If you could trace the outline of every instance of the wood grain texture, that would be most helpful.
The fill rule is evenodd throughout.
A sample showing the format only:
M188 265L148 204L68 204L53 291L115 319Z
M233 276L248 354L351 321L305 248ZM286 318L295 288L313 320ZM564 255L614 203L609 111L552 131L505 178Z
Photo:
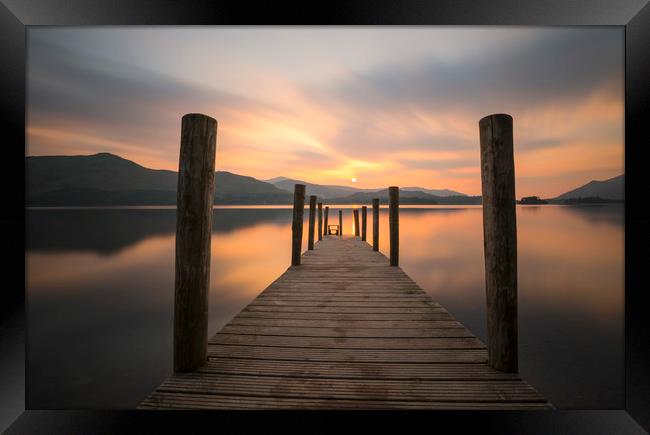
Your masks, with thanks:
M361 211L361 239L362 241L366 241L367 237L367 206L362 206Z
M306 187L302 184L295 184L294 189L293 209L292 228L292 260L291 262L292 266L299 266L301 262L301 254L303 230L304 203Z
M315 232L315 213L316 203L317 197L311 194L309 205L309 212L308 235L308 250L314 250Z
M479 123L481 165L485 276L487 303L487 329L490 365L499 370L511 372L518 372L517 299L517 256L515 182L513 146L513 121L511 115L501 114L494 114L481 119Z
M207 349L207 296L209 287L211 240L217 122L213 118L200 114L188 114L182 117L177 197L175 263L175 282L173 355L175 372L191 371L205 364Z
M318 210L318 241L322 240L323 232L323 216L322 211L323 213L322 206L322 202L318 202L318 206L317 204Z
M372 200L373 218L373 251L379 251L379 200L380 199L376 198Z
M390 266L398 266L399 262L399 188L395 186L391 186L389 189L389 228L390 250Z
M391 267L388 258L357 237L326 236L302 255L300 267L290 267L208 341L208 362L193 373L173 375L159 386L138 408L143 409L510 409L553 409L551 405L517 374L501 372L489 366L486 346L425 292L400 267Z

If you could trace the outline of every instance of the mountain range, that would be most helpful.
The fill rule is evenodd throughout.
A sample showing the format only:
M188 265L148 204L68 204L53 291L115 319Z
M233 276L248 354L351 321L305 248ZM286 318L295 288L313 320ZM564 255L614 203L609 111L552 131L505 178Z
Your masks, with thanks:
M111 153L100 153L86 156L27 156L26 161L26 202L28 206L97 206L120 205L176 205L177 172L168 170L153 170ZM265 181L224 171L215 171L215 204L292 204L294 184L299 183L306 184L306 195L315 195L331 204L349 204L370 203L373 198L380 198L381 203L386 203L388 196L387 189L362 189L349 186L315 184L283 177L278 177ZM481 204L481 196L472 196L446 189L430 189L418 187L400 188L400 204ZM606 200L623 200L623 175L609 180L594 181L559 196L550 202L582 201L586 198Z
M154 170L109 153L100 153L87 156L35 156L26 158L27 188L26 203L30 206L79 206L102 205L176 205L177 172L166 170ZM252 177L243 176L224 171L215 171L215 204L283 204L292 202L292 194Z
M361 193L369 193L381 191L381 188L358 188L349 186L333 185L324 185L311 183L300 180L283 177L276 177L265 181L274 185L284 190L292 192L295 184L304 184L306 187L306 195L315 195L319 197L327 199L342 198L352 194ZM439 197L458 196L467 196L466 194L446 189L429 189L421 187L403 187L399 191L415 191ZM412 195L404 195L409 197Z

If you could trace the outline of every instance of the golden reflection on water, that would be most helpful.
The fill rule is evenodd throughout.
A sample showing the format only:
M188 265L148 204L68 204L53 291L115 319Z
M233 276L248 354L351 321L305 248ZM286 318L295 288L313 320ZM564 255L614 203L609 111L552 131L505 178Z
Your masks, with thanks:
M519 299L531 304L541 304L579 310L604 321L619 320L623 311L624 257L624 230L622 222L590 219L589 213L581 213L566 207L546 207L542 210L525 207L517 207L518 266ZM476 296L475 288L484 289L484 272L482 214L479 208L412 213L400 211L400 266L434 297L459 300ZM380 220L380 251L388 256L389 248L387 213L382 213Z
M606 321L620 315L623 306L624 236L622 223L593 219L589 213L581 213L566 207L517 207L518 265L519 293L522 299L537 304L571 307L601 317ZM435 298L460 300L477 297L483 289L484 276L481 208L400 209L400 266ZM110 255L84 251L30 251L27 256L27 288L34 295L46 290L66 293L121 275L137 274L144 270L153 271L169 280L169 287L173 289L173 277L175 234L152 236ZM289 266L291 223L262 223L212 235L211 299L250 301ZM387 208L380 211L380 251L388 256L389 248ZM344 220L349 219L350 234L354 234L353 214L351 209L344 211ZM368 219L368 243L372 244L372 218ZM303 251L306 247L307 214L303 234Z

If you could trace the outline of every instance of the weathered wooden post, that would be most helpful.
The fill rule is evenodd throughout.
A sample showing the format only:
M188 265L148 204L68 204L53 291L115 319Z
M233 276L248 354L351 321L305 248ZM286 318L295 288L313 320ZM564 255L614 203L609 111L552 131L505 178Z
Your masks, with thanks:
M353 211L354 221L354 235L358 237L360 233L359 222L359 216L358 209L354 209Z
M324 226L324 235L326 235L329 233L328 226L328 221L329 207L327 206L325 207Z
M309 214L308 238L308 250L313 250L314 246L315 218L316 201L317 199L315 195L310 195Z
M398 187L392 186L389 189L389 220L390 254L390 266L398 266L399 250L399 191Z
M322 240L323 231L322 229L323 219L322 210L322 202L319 202L318 205L318 241Z
M214 178L217 120L202 114L187 114L182 117L177 197L175 263L175 289L174 312L173 363L175 372L186 372L193 371L204 365L207 359L208 296L210 271L212 216L214 198Z
M378 252L379 246L379 199L375 197L372 201L373 213L373 250Z
M361 217L362 215L361 222L362 220L361 227L361 239L362 241L366 241L367 220L367 206L362 206L362 210Z
M293 211L292 230L292 266L298 266L301 262L301 249L302 245L303 223L304 207L305 191L306 187L302 184L295 184L294 189Z
M506 114L494 114L482 118L479 122L481 166L485 272L487 311L488 360L490 366L501 371L514 373L518 372L517 290L517 254L514 163L513 148L513 121L511 116Z
M339 236L342 237L342 229L343 231L342 222L342 210L339 210Z

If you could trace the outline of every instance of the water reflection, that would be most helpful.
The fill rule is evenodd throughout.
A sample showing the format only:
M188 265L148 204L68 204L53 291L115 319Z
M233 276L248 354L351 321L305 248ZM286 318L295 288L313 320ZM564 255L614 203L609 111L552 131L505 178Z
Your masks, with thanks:
M122 408L135 406L171 372L175 215L175 209L78 210L30 210L27 214L28 378L29 408ZM518 206L520 361L522 375L560 408L621 408L623 401L623 206L605 205L594 207ZM400 264L406 272L481 339L485 340L485 307L481 207L406 207L400 210ZM291 209L240 209L215 209L213 227L209 333L213 334L290 265L290 235ZM388 216L386 207L380 211L380 250L388 255ZM343 206L343 227L353 229L352 208ZM330 223L338 223L338 207L330 205ZM372 243L372 213L368 213L368 243ZM302 249L306 249L306 225Z

